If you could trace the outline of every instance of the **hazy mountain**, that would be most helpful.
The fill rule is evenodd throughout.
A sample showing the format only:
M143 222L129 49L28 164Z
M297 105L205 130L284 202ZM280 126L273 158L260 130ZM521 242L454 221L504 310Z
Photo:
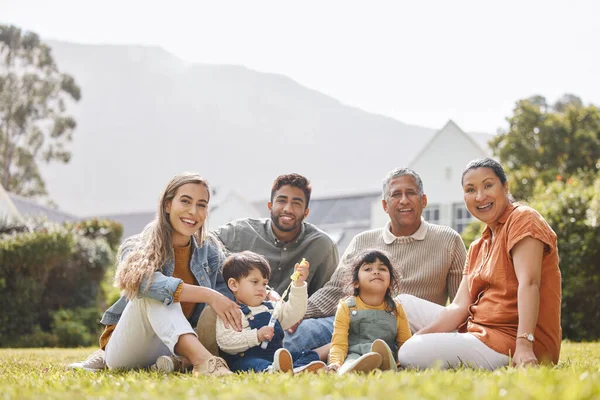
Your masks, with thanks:
M279 173L301 172L312 180L314 196L378 189L383 175L394 167L408 164L434 133L432 129L407 125L390 118L347 106L328 96L305 87L285 76L256 72L241 66L188 64L159 48L138 46L82 45L54 41L50 43L60 69L73 75L82 89L83 99L71 109L78 122L72 145L73 158L69 164L42 167L51 197L63 210L79 215L88 215L153 210L161 188L173 174L183 171L199 171L217 188L231 187L251 200L267 198L273 180Z

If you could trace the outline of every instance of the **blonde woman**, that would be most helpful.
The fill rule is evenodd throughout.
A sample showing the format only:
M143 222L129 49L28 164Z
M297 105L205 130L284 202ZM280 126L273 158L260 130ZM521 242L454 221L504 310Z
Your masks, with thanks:
M208 184L199 174L186 173L174 176L160 195L156 218L139 234L127 239L119 250L115 285L121 289L123 296L104 313L101 322L107 326L99 341L106 353L97 352L82 363L70 364L71 368L94 370L105 367L127 369L153 366L157 370L170 371L181 367L180 361L192 364L194 375L226 375L231 373L223 360L212 355L198 340L194 328L205 304L209 304L225 323L237 330L241 330L241 319L238 305L216 290L217 278L221 277L223 257L219 247L214 240L208 237L206 223L210 193Z

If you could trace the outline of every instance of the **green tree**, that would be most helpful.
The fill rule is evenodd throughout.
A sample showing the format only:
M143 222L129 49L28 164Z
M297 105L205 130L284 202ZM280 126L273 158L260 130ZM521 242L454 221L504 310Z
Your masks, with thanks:
M597 340L600 336L600 326L597 322L600 318L600 257L600 173L592 184L588 184L589 176L578 177L574 176L566 180L555 181L547 185L538 182L534 191L534 200L530 205L542 214L557 234L562 278L562 310L561 314L563 333L563 337L573 340Z
M594 180L600 168L600 110L594 105L585 106L578 96L566 94L553 105L549 105L543 96L535 96L517 102L512 116L508 118L509 130L492 140L491 146L494 153L508 170L511 191L518 200L530 200L537 180L546 184L559 179L565 179L574 175L583 176L588 184Z
M78 101L81 96L80 90L72 77L59 71L51 52L51 48L42 42L37 34L23 31L16 26L0 25L0 182L6 190L25 196L43 196L47 194L44 181L39 171L39 163L56 161L65 163L69 162L71 154L67 147L72 138L76 123L74 119L66 113L68 103Z

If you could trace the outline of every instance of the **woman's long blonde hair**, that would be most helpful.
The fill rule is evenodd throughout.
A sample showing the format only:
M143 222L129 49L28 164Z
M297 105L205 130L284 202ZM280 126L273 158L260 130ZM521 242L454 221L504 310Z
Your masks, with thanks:
M152 222L146 226L142 232L127 239L121 246L117 255L117 269L115 279L115 286L121 289L122 293L129 299L135 298L142 283L147 280L146 289L151 285L154 272L161 270L166 261L173 257L172 236L173 229L166 211L166 204L174 199L176 192L181 186L190 183L203 185L206 189L210 200L210 188L207 181L198 174L194 173L182 173L173 177L165 187L158 201L156 216ZM199 246L203 245L207 235L206 220L194 235Z

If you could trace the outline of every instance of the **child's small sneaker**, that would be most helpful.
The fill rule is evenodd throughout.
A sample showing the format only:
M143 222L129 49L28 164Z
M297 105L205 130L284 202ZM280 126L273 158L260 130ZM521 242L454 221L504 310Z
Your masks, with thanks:
M273 365L273 372L289 372L294 373L293 364L293 360L291 355L289 351L285 348L281 348L275 351L272 367Z
M157 358L156 363L149 368L153 371L165 373L178 372L184 372L185 370L183 361L180 357L174 356L168 356L164 355L166 356L161 356Z
M323 372L325 367L326 369L326 365L324 362L320 361L314 361L303 366L299 367L293 369L294 373L316 373L323 370Z
M379 368L383 371L390 370L396 372L397 370L396 364L393 353L390 348L385 341L380 339L376 339L373 343L371 347L371 351L380 354L382 357L382 362Z
M192 373L194 377L203 376L225 376L233 374L230 370L225 360L219 357L213 356L202 362L194 365Z
M337 372L341 375L347 373L353 372L360 373L366 373L374 370L380 367L382 362L382 356L378 353L372 352L363 355L354 361L351 365L346 368L343 367Z

